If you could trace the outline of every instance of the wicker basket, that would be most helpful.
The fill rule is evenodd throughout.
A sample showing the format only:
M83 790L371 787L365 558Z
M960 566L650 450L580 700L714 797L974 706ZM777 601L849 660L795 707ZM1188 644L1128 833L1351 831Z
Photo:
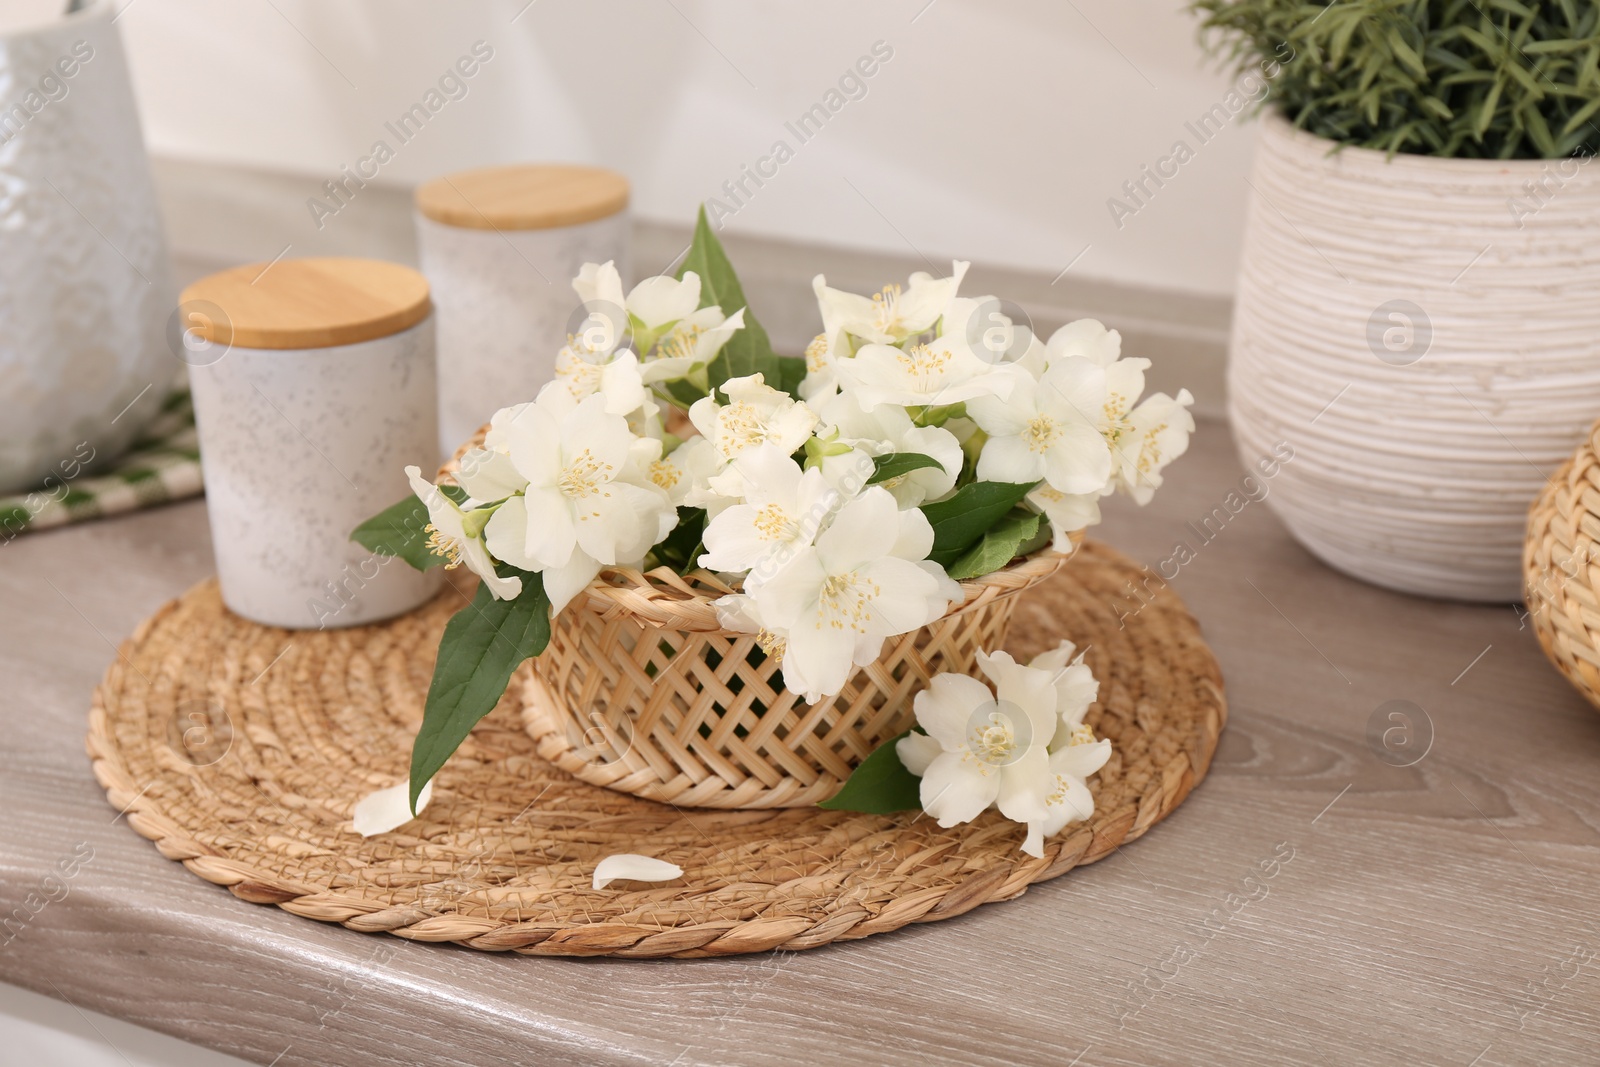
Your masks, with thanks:
M879 745L913 724L912 698L939 672L973 673L977 652L1001 646L1018 594L1052 576L1069 556L1047 550L963 585L966 601L929 626L888 640L878 661L857 671L838 696L811 706L784 688L778 662L757 652L755 635L723 630L712 602L729 589L702 571L684 579L669 571L608 570L558 617L548 646L524 686L524 719L542 757L586 782L679 806L737 809L810 806L833 795L856 766Z
M1523 556L1526 606L1534 630L1548 657L1585 697L1600 708L1600 550L1600 423L1596 423L1575 453L1548 482L1530 510Z
M557 617L548 647L523 681L523 717L542 757L581 780L644 798L684 806L729 809L807 807L832 796L866 755L913 724L912 698L938 672L974 673L977 652L1000 647L1018 594L1049 578L1071 557L1046 549L987 576L961 583L966 600L931 625L888 640L878 661L856 672L839 696L812 706L783 688L778 662L752 653L757 636L723 630L712 602L732 590L704 570L683 578L664 567L645 573L619 567L605 571ZM461 455L484 440L487 424L439 471L441 480L450 481Z

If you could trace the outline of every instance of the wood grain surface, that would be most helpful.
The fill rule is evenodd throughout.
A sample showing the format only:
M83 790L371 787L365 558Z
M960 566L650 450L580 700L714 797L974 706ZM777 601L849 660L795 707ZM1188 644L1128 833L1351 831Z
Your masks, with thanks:
M210 342L259 349L308 349L353 344L396 334L421 322L432 309L428 281L413 268L377 260L347 257L313 257L237 266L197 280L183 290L180 307L186 328Z
M91 777L82 742L89 695L120 639L157 606L212 570L200 503L0 543L4 730L0 737L0 907L28 917L0 934L0 978L266 1064L387 1066L409 1064L1075 1064L1591 1064L1600 1032L1594 897L1600 885L1600 718L1543 659L1518 608L1447 605L1381 591L1335 574L1294 545L1260 497L1271 478L1246 484L1225 427L1207 422L1150 508L1114 507L1097 535L1169 574L1206 630L1229 682L1230 722L1209 778L1173 817L1102 863L961 918L807 952L704 961L534 960L370 938L244 903L188 874L122 825ZM65 880L60 863L93 851ZM1388 717L1400 700L1411 729Z
M616 172L593 166L543 164L487 167L444 176L419 185L415 193L415 206L422 215L446 225L474 229L497 230L545 229L577 225L611 216L627 208L631 188L626 178Z

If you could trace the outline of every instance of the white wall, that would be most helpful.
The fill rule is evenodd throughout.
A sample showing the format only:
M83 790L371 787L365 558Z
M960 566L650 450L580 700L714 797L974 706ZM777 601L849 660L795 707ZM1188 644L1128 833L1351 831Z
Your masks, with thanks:
M726 225L732 230L1058 271L1076 258L1075 275L1208 293L1231 292L1254 130L1239 119L1204 146L1183 126L1223 98L1229 80L1202 56L1182 0L845 0L755 4L725 0L513 0L230 0L134 0L122 17L151 150L164 155L260 166L306 174L306 196L384 138L397 152L381 178L406 183L473 165L530 159L594 161L620 169L635 182L635 210L644 217L681 221L782 139L796 152ZM480 39L495 55L408 145L384 130ZM813 139L803 144L783 125L811 107L880 39L894 53ZM1137 213L1115 225L1106 201L1182 138L1197 152Z

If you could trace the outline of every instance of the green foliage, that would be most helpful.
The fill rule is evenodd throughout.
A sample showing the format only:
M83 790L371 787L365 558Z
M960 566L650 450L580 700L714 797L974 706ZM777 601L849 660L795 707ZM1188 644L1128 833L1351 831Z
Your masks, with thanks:
M727 379L758 373L763 374L765 383L775 388L782 388L786 377L793 377L792 369L787 375L774 352L767 334L749 307L738 278L720 242L711 228L703 204L699 213L691 247L677 276L681 280L686 272L694 271L701 280L700 307L718 305L727 317L744 308L743 328L735 332L708 366L708 392L720 387ZM800 370L803 377L804 364L802 360Z
M776 356L778 368L778 380L768 383L798 399L800 395L799 388L807 373L807 365L805 357L787 356Z
M888 814L920 807L920 779L909 772L901 762L895 749L895 742L909 734L910 730L880 745L856 769L838 792L831 798L817 805L824 809L881 814Z
M934 530L934 546L928 558L948 568L969 549L976 544L1021 501L1035 485L992 482L971 482L940 501L923 505L921 509Z
M908 453L892 453L874 457L874 472L867 482L869 485L882 483L902 476L919 469L937 468L942 465L936 460L926 454L906 452Z
M678 522L674 528L652 551L658 563L669 567L680 574L686 574L698 567L698 558L704 552L703 535L708 520L705 509L680 506L677 510Z
M1593 154L1600 145L1600 2L1584 0L1191 0L1191 9L1203 15L1202 38L1239 70L1263 74L1272 84L1268 97L1298 126L1330 140L1383 151L1465 158L1553 158Z
M1038 533L1042 520L1040 514L1014 509L986 532L980 540L946 568L950 577L958 581L978 577L1006 567Z
M349 538L378 554L397 557L421 572L445 563L445 558L432 552L426 545L428 537L426 530L430 520L426 506L415 494L407 497L357 526ZM458 504L468 499L465 491L455 485L441 485L440 491Z
M550 637L550 605L541 574L520 571L502 564L498 569L503 576L520 575L523 590L515 600L498 600L481 582L473 601L451 618L444 629L426 702L423 722L414 742L410 775L410 801L413 814L420 791L462 743L474 726L496 706L517 666L544 651Z

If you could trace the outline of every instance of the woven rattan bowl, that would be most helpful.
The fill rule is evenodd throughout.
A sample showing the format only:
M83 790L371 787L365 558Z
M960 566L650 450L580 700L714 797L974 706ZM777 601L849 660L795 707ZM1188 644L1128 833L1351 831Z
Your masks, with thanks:
M784 688L778 663L756 650L756 635L723 630L713 602L731 589L705 571L682 577L663 567L646 573L624 568L607 569L564 609L553 625L550 643L523 687L524 721L542 757L583 781L677 806L734 809L805 807L830 798L866 755L913 724L912 697L940 672L974 673L977 652L1001 647L1019 594L1051 577L1071 556L1046 549L989 575L962 583L965 600L927 627L887 640L879 660L857 671L840 695L812 706ZM483 442L487 424L439 472L449 481L462 454Z
M1600 455L1600 423L1596 424L1574 454L1548 482L1530 510L1523 557L1526 605L1533 629L1548 657L1585 697L1600 708L1600 580Z
M646 574L622 569L607 571L562 612L524 690L524 718L543 758L586 782L681 806L737 809L811 806L832 796L866 755L913 724L912 698L939 672L973 673L978 651L1001 647L1018 595L1053 575L1069 557L1048 550L963 585L966 601L927 627L888 639L878 660L856 672L839 695L811 706L785 688L777 659L760 655L754 634L723 630L712 602L726 589L703 572L686 580L663 568Z

